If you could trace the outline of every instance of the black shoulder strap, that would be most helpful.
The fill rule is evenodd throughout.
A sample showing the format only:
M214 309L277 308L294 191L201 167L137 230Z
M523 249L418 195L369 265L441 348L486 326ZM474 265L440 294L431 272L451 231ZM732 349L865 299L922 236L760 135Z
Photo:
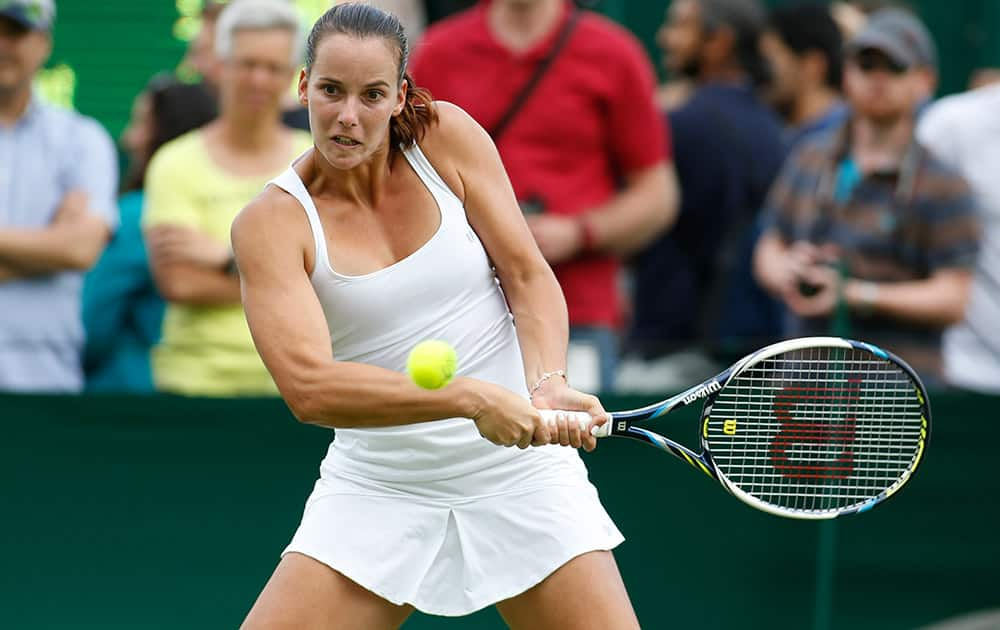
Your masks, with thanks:
M501 118L488 132L492 139L496 142L523 107L539 83L567 43L582 13L579 9L573 8L571 14L562 27L555 43L545 57L537 65L532 75L513 100Z

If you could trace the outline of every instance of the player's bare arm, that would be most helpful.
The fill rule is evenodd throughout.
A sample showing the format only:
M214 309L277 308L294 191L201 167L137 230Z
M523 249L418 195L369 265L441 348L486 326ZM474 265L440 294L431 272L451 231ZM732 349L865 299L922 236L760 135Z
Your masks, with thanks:
M308 276L312 269L313 238L305 215L293 198L280 190L269 189L242 211L232 226L232 242L240 274L244 308L255 345L289 407L301 422L333 428L393 426L463 416L475 419L483 435L497 444L527 446L538 416L511 392L478 380L459 378L441 390L425 390L415 386L405 374L366 364L336 361L332 356L330 336L323 312Z
M430 160L436 164L448 184L464 202L469 222L478 235L494 265L516 323L529 388L534 388L546 373L565 368L568 333L568 319L565 301L554 274L542 256L523 217L495 146L484 130L461 109L448 103L438 102L440 125L430 130L422 144ZM536 405L586 410L603 424L605 413L598 400L565 387L565 381L559 376L545 381L538 390ZM588 434L582 437L585 448L592 448L595 444ZM570 427L571 443L576 441L578 428Z

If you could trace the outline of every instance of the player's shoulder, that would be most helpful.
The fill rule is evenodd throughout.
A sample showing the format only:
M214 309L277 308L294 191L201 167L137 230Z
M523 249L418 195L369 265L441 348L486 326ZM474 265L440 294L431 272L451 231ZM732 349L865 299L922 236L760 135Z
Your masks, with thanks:
M272 257L276 251L303 252L309 247L311 232L305 212L301 205L292 195L281 188L270 184L245 206L237 215L231 224L230 239L238 258L244 260L261 256Z
M421 151L439 175L458 197L464 199L464 182L459 173L495 150L487 133L473 118L460 107L447 101L435 101L433 105L437 114L437 123L428 128L419 143Z
M255 196L237 215L233 222L232 227L233 235L238 232L265 235L276 235L281 233L282 227L306 218L305 213L300 202L291 194L284 189L274 184L270 184Z
M442 157L458 154L471 150L488 140L488 136L479 123L463 109L457 105L447 101L434 101L433 106L437 115L437 123L428 128L421 142L421 146L425 153L438 155Z

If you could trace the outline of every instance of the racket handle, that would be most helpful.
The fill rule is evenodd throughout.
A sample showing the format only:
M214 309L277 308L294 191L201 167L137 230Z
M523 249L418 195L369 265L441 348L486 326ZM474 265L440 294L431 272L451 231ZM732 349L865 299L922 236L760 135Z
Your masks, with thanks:
M551 425L555 423L561 414L565 414L571 422L574 418L579 424L581 431L586 431L592 420L591 416L587 412L579 411L567 411L559 410L541 409L539 411L544 421ZM610 420L603 425L598 427L594 427L591 431L591 435L599 438L606 437L610 434L611 424Z

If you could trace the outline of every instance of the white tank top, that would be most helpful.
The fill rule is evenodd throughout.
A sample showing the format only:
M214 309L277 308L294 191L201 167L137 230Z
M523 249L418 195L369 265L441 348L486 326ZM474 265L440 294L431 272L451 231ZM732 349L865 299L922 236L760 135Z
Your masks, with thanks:
M411 347L426 339L442 339L453 345L459 357L457 375L473 377L501 385L527 398L524 370L513 320L483 245L469 224L461 201L450 190L416 144L402 153L437 203L442 219L434 236L414 253L384 269L356 277L337 273L329 263L326 238L314 202L296 172L291 168L271 182L298 199L307 214L315 242L315 265L310 279L326 317L335 360L366 363L403 373ZM392 427L359 429L339 429L320 470L360 475L373 480L404 482L449 479L517 461L522 466L546 453L559 459L577 457L573 449L510 449L496 446L482 438L472 420L459 418Z

